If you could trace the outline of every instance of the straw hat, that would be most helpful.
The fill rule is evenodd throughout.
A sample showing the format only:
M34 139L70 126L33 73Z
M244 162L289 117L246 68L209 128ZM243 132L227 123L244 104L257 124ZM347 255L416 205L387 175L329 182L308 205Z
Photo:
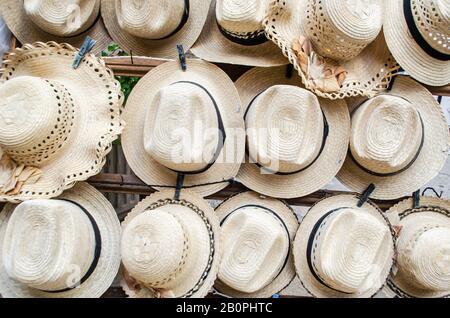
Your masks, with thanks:
M410 78L404 77L398 77L391 91L373 98L356 107L352 116L352 136L350 140L350 150L343 167L337 177L344 185L357 192L363 191L372 182L376 187L371 198L385 200L394 199L406 196L418 189L436 177L443 167L448 157L449 141L448 126L442 108L425 88Z
M392 75L398 68L387 47L381 30L382 24L382 0L369 1L315 0L298 1L294 0L275 0L264 23L268 37L279 46L290 61L298 71L307 89L311 90L319 96L334 99L338 99L360 95L371 96L387 88Z
M267 39L262 22L266 15L271 0L212 0L212 4L210 8L208 18L204 28L198 40L192 48L192 52L200 58L213 62L266 67L271 66L284 65L289 63L277 47Z
M127 295L134 298L198 298L206 296L212 287L217 275L221 255L219 222L208 202L199 197L191 192L182 190L179 199L174 198L175 191L168 190L153 194L138 204L127 217L122 224L123 231L122 242L122 259L123 267L121 284Z
M411 0L393 1L385 0L385 7L384 32L388 46L398 63L413 77L417 80L426 84L434 86L443 86L450 83L450 0Z
M298 221L294 212L287 204L282 201L264 197L254 192L246 192L237 195L223 202L215 211L221 221L221 230L224 251L215 288L219 292L231 297L244 298L267 298L281 291L288 286L295 276L295 271L293 257L291 252L293 240L298 227Z
M379 208L369 202L360 206L360 198L353 195L339 195L322 200L311 208L300 224L294 243L293 250L297 274L306 290L316 297L365 298L374 296L384 285L393 265L395 251L394 234L390 224Z
M309 91L299 87L301 83L298 77L286 78L285 73L285 66L276 68L256 68L249 71L236 82L237 87L243 103L246 115L248 160L242 166L238 175L238 180L252 190L272 197L287 198L302 197L318 190L330 182L342 167L348 148L348 143L350 132L350 119L346 103L342 101L333 101L317 97Z
M450 297L450 201L436 198L422 197L420 201L420 206L414 208L413 199L404 200L390 209L386 214L393 225L399 229L399 234L397 238L398 255L397 260L397 269L393 274L388 282L388 286L393 294L402 297Z
M109 288L117 274L120 264L120 226L115 210L102 194L86 183L80 183L56 199L41 199L28 201L17 205L7 204L0 215L0 296L7 298L67 298L71 297L88 298L99 298Z
M216 66L204 61L187 59L187 72L181 69L178 62L169 62L155 68L139 81L129 97L124 115L127 126L122 136L122 143L125 155L130 166L139 178L149 185L157 188L177 185L177 174L185 174L184 185L190 187L194 186L193 191L202 196L207 196L223 189L228 185L227 181L235 177L238 171L244 155L245 137L242 109L236 88L228 76ZM195 187L202 184L209 184L201 187Z
M16 202L31 199L56 197L77 181L82 181L100 172L112 143L123 128L120 116L122 108L122 97L119 84L114 78L111 71L105 66L103 61L89 54L85 57L78 69L72 69L72 63L78 51L69 45L50 42L46 44L39 42L33 45L26 45L21 49L17 49L5 57L0 82L0 201Z
M86 36L93 38L97 43L91 52L95 54L99 53L107 47L111 40L100 17L100 0L89 0L85 1L75 0L62 0L58 1L48 0L3 0L0 4L0 10L9 28L15 36L22 44L33 43L37 41L47 42L48 41L54 41L60 43L68 43L76 47L81 47Z
M183 45L185 51L189 50L200 34L206 19L211 0L161 0L155 1L133 0L101 0L102 16L106 26L114 41L118 43L121 48L136 55L149 56L159 58L174 58L178 56L176 45Z

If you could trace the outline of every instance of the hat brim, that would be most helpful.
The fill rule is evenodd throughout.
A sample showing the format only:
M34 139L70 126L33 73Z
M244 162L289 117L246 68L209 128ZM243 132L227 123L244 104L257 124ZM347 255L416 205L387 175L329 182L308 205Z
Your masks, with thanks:
M319 98L320 105L329 125L329 134L323 151L317 160L310 167L303 171L292 175L282 175L262 173L261 167L253 163L245 162L241 167L237 179L252 190L265 195L285 199L305 196L319 190L332 181L342 166L347 153L350 135L350 117L346 102L341 100L335 101ZM286 67L277 67L275 68L254 68L243 75L236 83L244 108L244 113L255 96L274 85L290 85L302 87L300 80L297 76L286 78Z
M93 272L88 279L76 288L65 292L51 293L37 290L15 281L8 276L3 268L3 261L0 254L0 268L0 295L5 298L98 298L102 296L112 284L119 270L121 257L120 252L120 241L121 231L119 221L116 213L113 207L101 193L86 183L79 183L72 189L67 191L58 198L70 200L79 204L87 210L93 217L99 228L102 240L102 248L98 264ZM10 217L14 210L16 205L8 203L0 214L0 250L3 243L7 224Z
M375 191L371 194L371 199L387 200L400 198L409 195L436 177L443 168L448 157L449 141L449 135L447 122L441 106L437 102L428 90L410 78L400 76L396 79L392 88L387 94L403 97L410 101L419 112L423 120L425 132L424 137L424 144L419 156L412 166L405 171L395 175L382 177L373 175L365 171L355 163L351 156L347 156L344 164L337 176L338 180L346 186L354 191L361 193L372 183L376 186Z

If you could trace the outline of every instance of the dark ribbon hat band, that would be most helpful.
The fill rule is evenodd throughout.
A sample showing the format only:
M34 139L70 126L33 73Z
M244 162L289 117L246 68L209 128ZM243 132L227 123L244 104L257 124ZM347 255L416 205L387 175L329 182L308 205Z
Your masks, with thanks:
M174 31L173 31L168 35L164 37L157 39L158 40L164 40L169 38L173 36L182 30L182 29L188 21L190 13L190 0L184 0L185 4L184 12L181 20L180 23Z
M245 46L253 46L260 45L265 43L269 40L266 36L264 31L260 31L243 35L234 34L227 30L222 27L216 19L216 21L219 30L224 37L234 43Z

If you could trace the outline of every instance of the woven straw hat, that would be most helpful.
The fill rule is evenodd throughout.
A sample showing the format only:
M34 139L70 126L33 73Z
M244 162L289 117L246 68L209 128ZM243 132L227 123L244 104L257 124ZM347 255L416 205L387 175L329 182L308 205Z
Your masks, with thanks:
M246 298L268 298L286 288L295 277L295 271L292 253L292 243L298 227L298 221L292 209L285 202L261 196L253 192L246 192L237 195L223 202L215 211L221 221L221 231L224 251L215 288L221 293L231 297Z
M175 191L168 190L153 194L138 204L127 217L122 224L123 231L122 242L122 286L128 296L135 298L198 298L206 296L212 287L217 275L221 255L219 222L208 202L189 191L182 191L179 198L175 199Z
M356 107L352 114L352 136L350 140L350 150L343 167L337 177L344 185L357 192L363 191L371 182L377 187L371 197L375 199L388 200L407 196L436 177L443 167L448 157L449 141L449 135L447 123L441 107L424 87L413 80L406 77L398 77L391 91L373 98Z
M240 78L236 83L246 114L248 160L242 166L238 175L238 180L252 190L269 196L281 198L289 198L305 196L318 190L330 182L342 167L348 148L348 142L350 134L350 119L346 103L342 101L333 101L317 97L310 92L300 87L301 83L298 77L286 78L285 66L275 68L256 68L249 71Z
M270 66L285 65L288 61L274 44L266 38L262 22L265 17L271 0L212 0L212 3L206 24L198 40L192 48L192 52L200 58L213 62L266 67Z
M384 32L388 46L397 61L408 73L417 80L426 84L434 86L443 86L450 83L450 0L403 0L393 1L385 0L385 5Z
M307 0L303 1L289 0L277 0L272 3L268 16L264 22L268 37L279 46L299 73L307 89L311 90L319 96L332 99L338 99L360 95L371 96L387 88L391 76L398 68L387 47L381 30L382 22L382 9L381 0L372 1L354 0L350 1L334 0Z
M101 6L102 16L105 24L112 38L118 43L121 48L136 55L149 56L159 58L174 58L178 56L176 45L183 45L185 51L189 50L200 34L206 20L211 0L116 0L101 0Z
M0 215L0 295L5 298L67 298L71 297L88 298L99 298L110 287L119 270L120 264L120 226L115 210L102 194L86 183L80 183L56 199L42 199L27 201L18 205L7 204Z
M122 142L126 158L136 175L146 183L156 188L177 185L177 174L185 174L184 185L202 196L210 195L226 187L228 181L236 176L244 156L245 138L243 115L237 90L228 76L216 66L205 61L187 59L187 72L181 69L178 62L168 62L154 69L141 79L130 95L124 115L127 126L122 136ZM204 184L208 185L197 187Z
M92 55L86 55L78 69L72 69L72 63L78 51L69 45L50 42L46 44L39 42L33 45L26 45L21 49L17 49L5 57L3 64L3 74L0 80L0 201L16 202L31 199L56 197L77 181L82 181L100 172L112 143L123 128L120 117L122 102L120 86L102 60Z
M9 28L18 40L24 44L40 41L44 42L53 41L60 43L68 43L75 47L81 47L86 36L93 38L97 42L91 53L99 53L108 46L111 40L100 16L100 0L63 0L59 1L47 0L3 0L0 4L0 10Z
M413 199L404 200L390 209L386 214L391 222L399 231L397 242L398 255L397 260L397 267L388 282L388 286L393 295L404 297L450 297L450 201L441 199L426 197L421 197L419 206L414 208Z
M322 200L311 208L300 224L295 240L293 250L297 274L306 290L316 297L365 298L374 296L384 285L393 265L395 249L393 229L378 207L369 202L360 206L360 198L353 195L339 195Z

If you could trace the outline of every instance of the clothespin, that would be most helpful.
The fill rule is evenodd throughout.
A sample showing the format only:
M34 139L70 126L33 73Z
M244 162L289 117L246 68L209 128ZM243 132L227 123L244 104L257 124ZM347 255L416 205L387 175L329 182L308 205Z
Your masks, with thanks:
M413 194L413 208L415 209L419 207L420 205L420 189L416 191Z
M287 79L291 79L293 75L294 68L293 64L288 64L286 68L286 71L285 76Z
M183 46L181 45L177 45L177 48L179 56L180 64L183 71L186 71L187 69L186 58Z
M177 182L176 186L174 199L177 200L179 200L181 192L184 182L185 175L180 173L177 176Z
M357 207L362 207L369 199L371 195L375 189L376 188L374 184L370 184L366 190L365 190L360 199L357 205Z
M79 66L84 57L90 52L95 45L96 43L96 41L91 38L92 37L87 36L82 46L76 56L73 62L72 67L76 70Z

